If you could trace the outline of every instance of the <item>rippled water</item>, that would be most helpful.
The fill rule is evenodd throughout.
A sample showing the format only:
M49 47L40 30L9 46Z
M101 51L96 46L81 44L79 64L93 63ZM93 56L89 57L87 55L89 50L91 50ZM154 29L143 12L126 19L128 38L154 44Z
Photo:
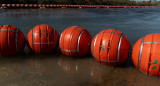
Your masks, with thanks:
M102 86L106 85L111 86L159 86L160 82L159 83L159 78L145 75L139 71L133 66L131 58L128 59L123 65L116 67L109 66L101 64L97 62L93 59L91 55L82 58L82 57L77 58L73 57L68 57L64 55L58 50L53 54L49 55L34 55L29 53L29 50L26 45L25 54L9 57L0 57L0 86L60 86L97 86L101 85ZM70 26L74 26L76 25L81 26L87 29L93 37L100 31L107 28L118 29L125 34L130 41L133 46L136 41L141 37L151 33L160 33L160 8L118 8L114 9L104 8L73 9L68 8L64 9L20 9L0 10L0 25L10 24L15 26L19 28L23 31L26 37L30 29L39 24L46 24L50 25L56 29L59 34L66 28Z

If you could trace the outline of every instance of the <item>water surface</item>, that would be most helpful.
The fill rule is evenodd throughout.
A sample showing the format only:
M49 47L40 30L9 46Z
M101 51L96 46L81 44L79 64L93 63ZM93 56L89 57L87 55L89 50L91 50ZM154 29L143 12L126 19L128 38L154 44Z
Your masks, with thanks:
M82 58L82 57L77 58L73 57L69 57L61 54L62 53L58 50L54 53L50 55L36 55L30 54L29 50L26 45L25 49L25 53L22 55L18 55L10 57L0 57L0 85L3 86L54 86L52 85L59 86L102 86L106 85L111 86L159 86L160 82L159 83L159 78L145 75L139 71L134 67L132 62L131 57L122 65L118 67L114 67L101 64L97 62L93 59L91 55ZM46 24L50 25L57 30L59 34L66 28L70 26L74 26L76 25L81 26L87 29L90 33L93 38L100 30L106 29L117 29L124 33L127 37L133 46L136 41L140 38L148 34L155 33L160 33L160 9L158 8L115 8L117 9L111 8L91 8L81 9L67 8L65 9L20 9L0 10L0 25L4 25L8 24L13 25L21 29L26 36L31 28L39 24Z

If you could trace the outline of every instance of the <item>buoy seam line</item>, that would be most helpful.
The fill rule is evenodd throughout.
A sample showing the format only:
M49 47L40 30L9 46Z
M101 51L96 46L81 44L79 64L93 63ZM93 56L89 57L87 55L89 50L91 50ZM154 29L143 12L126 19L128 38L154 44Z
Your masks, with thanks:
M95 57L95 46L97 38L99 34L97 34L95 40L94 39L93 50L93 57Z
M32 43L35 44L51 44L55 42L50 42L48 43Z
M68 27L66 31L65 31L65 30L62 32L60 36L59 44L60 50L61 48L63 51L64 45L64 38L68 30ZM62 47L63 45L62 49L61 46L60 48L61 38L63 34L65 34L64 35L63 40L63 41ZM66 32L64 33L63 33L64 31ZM65 52L64 51L64 53L65 53Z
M109 31L104 31L99 33L102 33L107 32L114 33L120 36L122 35L120 34L115 32Z
M117 64L119 61L119 54L121 45L122 39L124 35L123 32L120 37L118 46L117 53Z
M0 30L1 31L6 31L17 32L13 30L4 29Z
M98 58L94 57L94 58L100 60L98 61L107 62L117 62L117 60L115 61L110 61L102 60Z
M114 32L115 34L117 30L112 30L114 31L110 32L111 34L109 38L110 38L109 41L108 45L110 48L113 40L113 36L115 35ZM108 57L108 61L110 61L110 54L111 50L112 49L108 48L108 52L107 53ZM109 62L108 64L110 64Z
M41 34L41 28L39 24L38 26L40 27L38 28L40 33L39 34L39 39L40 43L41 43L42 38L40 37L42 37ZM41 44L40 45L39 48L39 53L41 53Z
M32 43L33 47L33 52L34 50L34 29L33 27L32 34L32 42L33 44Z
M102 47L99 46L98 49L99 49L98 54L99 52L98 59L102 58L101 57L101 54L100 56ZM103 32L102 35L100 39L100 43L99 43L101 46L102 42L102 41L104 34ZM100 62L101 64L101 61Z
M142 43L145 44L160 44L160 42L144 42L146 43Z
M17 40L18 34L17 36L18 30L16 27L15 39L16 46L16 50L18 53L18 49Z
M10 33L9 35L10 31L8 31L7 32L7 44L9 45L7 45L10 49ZM11 30L9 29L11 29L11 26L9 25L7 25L7 29Z
M70 38L68 45L68 50L72 49L71 48L71 44L73 39L72 40L73 36L73 35L77 29L74 28L76 28L75 26L71 33ZM72 52L69 52L70 56Z
M107 44L108 47L111 47L112 40L111 40L112 39L114 34L113 34L115 30L112 30L112 31L103 31L102 37L104 36L104 32L109 32L110 34L108 38L110 39L108 40L108 44ZM106 53L107 54L106 61L110 61L110 52L112 51L109 48L107 48L107 50L108 52ZM101 40L103 39L101 38ZM110 64L110 62L108 64ZM99 56L100 57L100 56ZM100 59L100 58L99 59Z
M77 50L66 50L62 48L59 49L62 49L63 51L70 52L77 52Z
M82 31L81 32L78 38L77 48L78 56L79 54L79 43L82 35L85 31L84 30Z
M55 49L55 29L53 29L53 39L54 45L53 45Z
M140 66L142 53L144 40L144 36L142 39L140 50L138 62L138 68L140 71Z

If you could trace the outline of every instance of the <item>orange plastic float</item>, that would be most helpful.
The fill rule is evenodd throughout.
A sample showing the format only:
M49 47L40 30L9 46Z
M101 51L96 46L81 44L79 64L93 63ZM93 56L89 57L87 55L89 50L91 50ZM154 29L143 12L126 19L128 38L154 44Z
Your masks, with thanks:
M30 6L27 4L25 4L25 7L28 8Z
M141 71L147 74L155 76L160 76L160 50L159 52L160 48L160 34L148 34L150 35L146 35L146 36L139 39L135 44L133 48L132 57L133 62L136 68L137 68Z
M37 8L39 6L36 4L34 4L33 7Z
M20 7L20 4L16 4L16 7Z
M39 3L38 7L42 7L41 3L40 5Z
M15 55L17 53L21 53L23 51L25 44L25 39L24 35L20 30L13 26L9 25L4 25L0 26L0 56L8 56Z
M11 6L11 4L6 4L8 5L6 6L10 8Z
M42 7L46 7L45 3L44 5L43 3Z
M12 4L12 7L15 7L16 5L17 4Z
M28 41L28 45L31 51L32 51L38 54L45 54L53 52L57 47L58 46L58 42L59 36L57 31L50 26L48 25L38 25L36 26L32 29L30 30L27 36Z
M51 4L48 6L53 7L53 5Z
M45 6L48 8L51 6L48 4Z
M32 8L33 6L33 4L29 4L29 7Z
M93 39L91 45L91 50L92 54L96 61L97 61L104 64L111 65L116 65L121 64L125 62L129 55L130 43L126 37L123 33L117 30L111 29L107 29L103 30L96 35Z
M89 52L89 48L91 37L88 31L82 27L78 26L72 26L68 28L63 31L60 37L59 43L62 53L69 56L84 56Z
M20 5L23 9L24 5L24 4L20 4Z

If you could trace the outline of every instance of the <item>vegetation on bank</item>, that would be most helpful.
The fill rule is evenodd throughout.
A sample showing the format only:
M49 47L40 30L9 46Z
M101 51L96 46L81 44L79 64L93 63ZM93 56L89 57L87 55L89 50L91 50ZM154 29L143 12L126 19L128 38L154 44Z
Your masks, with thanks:
M126 0L0 0L0 3L9 4L71 4L86 5L116 5L114 6L121 5L125 5L136 6L136 5L140 6L144 6L148 5L149 6L153 5L157 5L156 3L146 2L138 2Z

